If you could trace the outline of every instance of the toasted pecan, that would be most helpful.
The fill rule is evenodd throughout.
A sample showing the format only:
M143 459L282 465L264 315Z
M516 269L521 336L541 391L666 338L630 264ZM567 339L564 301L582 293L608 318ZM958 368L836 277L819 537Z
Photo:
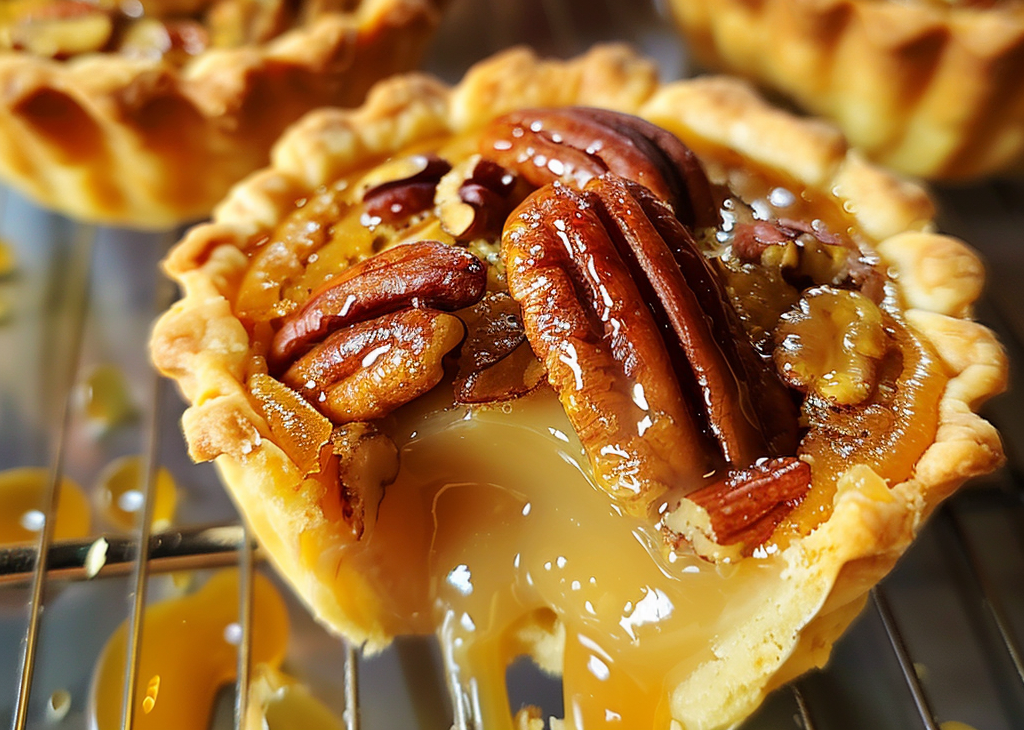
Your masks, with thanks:
M274 336L268 358L272 369L281 370L333 330L371 319L408 307L423 307L451 311L471 305L482 296L486 282L486 271L482 261L464 250L433 241L420 241L391 248L343 272L314 293L302 308L286 320Z

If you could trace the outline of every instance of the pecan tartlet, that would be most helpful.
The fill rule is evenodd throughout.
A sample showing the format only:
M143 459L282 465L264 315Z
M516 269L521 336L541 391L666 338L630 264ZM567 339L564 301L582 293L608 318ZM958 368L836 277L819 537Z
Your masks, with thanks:
M923 193L862 162L832 129L774 110L735 80L712 78L659 86L651 64L613 46L567 62L544 62L519 49L481 63L454 89L417 76L378 85L358 111L315 111L276 145L273 166L249 178L169 255L165 266L185 295L157 324L151 347L157 367L176 379L191 404L183 424L194 459L212 459L268 553L320 620L373 652L398 634L438 632L466 712L488 729L512 728L504 668L521 653L563 676L567 727L728 728L752 711L772 688L826 659L832 642L862 607L867 588L887 572L934 506L967 477L993 469L1002 459L998 435L973 410L1004 385L1007 365L993 334L968 318L983 275L975 256L962 242L930 232L932 207Z
M436 25L439 3L429 0L5 0L0 15L0 179L45 206L85 220L142 228L163 228L206 215L236 181L268 162L268 149L284 128L309 110L327 104L350 107L361 102L373 83L391 74L413 68Z
M805 109L836 121L851 143L885 165L910 174L935 179L964 180L997 173L1019 173L1024 162L1024 4L1020 0L671 0L669 5L696 58L710 68L740 73L789 97Z

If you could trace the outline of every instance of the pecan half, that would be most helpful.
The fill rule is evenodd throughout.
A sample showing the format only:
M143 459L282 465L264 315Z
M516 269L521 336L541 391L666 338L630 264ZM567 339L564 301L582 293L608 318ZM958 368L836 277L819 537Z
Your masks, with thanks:
M783 245L795 240L800 235L800 231L764 221L759 221L754 223L741 223L736 225L732 245L732 253L742 261L750 263L759 263L762 255L770 246Z
M607 229L585 196L557 182L530 195L510 218L503 233L502 250L510 293L521 304L526 332L533 349L547 366L548 376L591 459L598 482L634 512L644 515L669 483L699 484L714 461L700 427L690 415L657 325Z
M667 201L684 224L701 227L713 225L717 222L717 214L707 177L692 151L672 134L640 118L612 111L578 107L516 111L497 119L483 132L479 148L482 155L519 174L533 185L541 186L559 179L580 189L591 179L609 171L650 188L660 199Z
M399 456L397 447L388 436L378 431L374 424L362 422L339 425L331 434L331 448L334 459L329 462L328 468L332 470L338 489L330 496L336 496L340 517L350 527L354 538L359 539L373 528L384 491L384 487L394 481L399 469ZM331 517L327 502L328 496L325 500L325 510Z
M787 219L736 224L731 251L741 261L749 263L766 263L763 258L766 251L775 246L789 247L790 251L782 256L776 256L777 265L781 265L787 280L800 289L817 284L826 284L859 291L877 304L884 298L885 276L864 255L852 241L806 222Z
M276 441L302 472L303 477L320 472L322 467L322 451L329 442L333 428L331 422L305 401L292 389L266 374L254 373L249 379L247 385L249 392L258 405Z
M436 155L430 154L402 158L379 168L372 173L379 179L383 174L390 177L370 186L363 195L363 205L367 221L373 223L393 223L432 207L437 184L452 167L449 163Z
M796 411L783 385L752 348L716 274L671 210L644 187L609 174L591 179L580 193L556 182L526 199L506 226L502 244L511 295L522 305L527 337L548 368L549 377L592 460L598 480L636 511L650 510L673 485L700 486L709 470L747 467L762 458L796 450Z
M419 307L453 311L471 305L482 296L486 283L486 268L479 259L464 250L433 241L421 241L394 247L349 268L314 292L302 308L287 318L272 340L268 360L272 371L279 371L332 331L408 307Z
M706 557L720 561L750 555L756 547L768 540L780 522L806 495L810 488L811 470L808 464L794 457L783 457L770 460L763 460L745 469L733 471L715 482L684 497L679 507L665 518L666 527L681 535Z
M471 311L467 323L469 331L459 358L459 371L454 383L456 401L462 403L485 403L515 398L533 390L545 376L544 367L536 358L526 338L519 305L506 293L496 292L484 297Z
M291 366L283 375L282 381L301 395L335 423L372 420L384 417L395 409L432 389L443 378L442 358L462 341L465 327L457 317L430 309L405 309L338 330Z
M643 291L649 287L651 296L647 297L657 321L676 336L667 340L671 353L678 342L698 390L696 400L729 465L744 466L767 454L791 452L796 446L795 412L780 382L754 351L720 281L690 235L669 210L644 187L609 175L592 180L585 189L610 232L615 230L620 252ZM685 371L679 373L681 382L687 380Z
M508 214L514 206L513 193L516 186L516 176L494 162L474 155L456 166L442 178L438 185L434 200L442 228L457 240L466 240L494 233L499 233Z

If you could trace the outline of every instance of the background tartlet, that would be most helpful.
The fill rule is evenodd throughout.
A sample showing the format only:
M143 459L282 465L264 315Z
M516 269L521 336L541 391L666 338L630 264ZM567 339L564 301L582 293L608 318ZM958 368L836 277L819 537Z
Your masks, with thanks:
M269 147L285 127L308 110L326 104L348 106L359 103L374 81L416 65L439 20L438 4L430 0L367 0L348 4L302 2L299 14L258 41L225 38L223 46L204 44L188 53L189 37L156 28L158 43L173 42L170 52L152 54L130 47L73 55L42 46L56 57L30 52L8 26L0 56L0 179L44 206L83 220L157 230L206 215L233 183L267 162ZM211 35L202 18L209 1L146 4L157 16L196 16L188 32ZM244 6L235 17L220 22L226 29L237 25L242 39L260 37L260 30L249 28ZM63 31L65 41L83 37L75 28ZM0 22L17 23L17 17L3 16ZM46 3L37 3L40 13L47 13ZM75 4L58 0L61 7Z
M949 379L938 405L937 433L904 481L887 486L862 471L840 487L831 516L809 534L782 550L780 579L767 586L743 621L721 629L708 658L666 690L672 717L687 728L729 727L750 713L773 687L826 660L832 643L864 604L867 588L887 573L929 513L967 477L993 469L1002 459L998 435L974 410L1005 385L1004 353L988 330L968 319L980 288L983 271L963 243L931 232L933 209L923 192L864 162L833 129L814 121L800 121L767 105L742 83L718 77L659 86L652 66L621 48L601 48L568 63L540 61L524 50L508 52L478 65L452 90L424 77L400 77L376 87L363 107L352 112L321 110L305 118L275 146L272 167L250 177L216 210L213 222L195 229L168 257L165 269L183 286L184 296L156 325L151 348L157 367L175 379L192 405L183 422L193 457L216 460L224 481L271 557L322 622L373 650L393 638L378 611L382 598L368 579L321 557L354 538L321 507L325 492L275 439L273 428L255 404L247 382L252 361L249 334L232 309L252 248L306 195L391 154L446 134L471 132L500 114L517 108L579 104L635 113L671 131L699 152L709 149L778 173L813 191L834 198L854 219L892 272L907 322L933 347ZM552 645L550 627L536 627L525 643L548 666L558 666L560 648Z
M884 165L912 175L935 179L964 180L997 173L1017 173L1024 158L1024 5L1014 0L992 3L879 0L670 0L669 5L697 60L711 68L739 73L790 98L803 108L834 120L853 144Z

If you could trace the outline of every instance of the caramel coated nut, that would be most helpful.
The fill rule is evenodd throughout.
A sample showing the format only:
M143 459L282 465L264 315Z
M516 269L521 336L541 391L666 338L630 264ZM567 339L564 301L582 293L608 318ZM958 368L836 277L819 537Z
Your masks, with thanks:
M457 240L468 240L491 233L499 233L508 214L514 206L512 196L516 183L516 177L495 162L473 155L457 165L442 178L438 185L434 200L442 228Z
M368 179L364 179L363 184L368 186L363 196L364 213L372 223L393 223L432 207L438 182L452 167L447 161L435 155L429 154L400 158L382 166L373 172Z
M510 293L522 307L524 324L531 346L547 367L548 377L590 457L598 482L632 511L645 516L652 503L673 483L699 484L712 463L711 452L682 395L659 329L607 229L586 197L558 182L530 195L507 222L501 243Z
M544 379L544 367L536 358L527 340L519 306L507 293L495 292L484 297L470 312L467 321L469 331L459 356L459 371L453 383L456 401L460 403L486 403L516 398L534 389Z
M331 434L332 451L335 458L329 466L336 470L337 496L342 519L351 528L353 537L359 539L373 528L384 491L384 486L394 481L400 468L398 450L391 438L377 430L373 423L354 422L336 427Z
M340 329L293 364L281 378L284 383L295 390L336 424L379 419L434 387L443 378L442 358L462 341L465 327L458 317L429 309L407 309Z
M881 302L884 297L885 276L852 242L822 228L818 228L801 221L781 219L773 222L740 223L736 226L732 244L732 252L740 261L773 265L764 258L765 251L776 246L786 247L785 253L775 256L775 265L782 265L787 271L787 278L811 284L826 284L858 290L875 303Z
M822 286L808 289L794 308L784 314L773 335L777 344L774 354L776 365L783 378L793 387L813 393L839 406L859 405L871 396L876 386L876 371L889 346L882 322L882 314L876 305L861 293Z
M428 308L452 311L471 305L482 296L486 283L486 268L479 259L464 250L435 241L420 241L391 248L346 270L312 294L304 306L285 321L272 340L268 361L273 371L280 371L332 331L408 307Z
M811 470L808 464L793 456L763 460L745 469L732 471L725 477L683 498L679 507L666 519L669 529L678 530L704 557L714 560L746 556L769 538L777 526L806 495L810 488Z
M702 411L727 463L742 467L767 454L791 452L796 446L795 414L780 383L756 354L728 300L726 291L687 231L667 207L642 186L608 175L593 179L584 189L619 244L620 251L644 294L649 284L650 294L645 300L661 304L651 309L662 330L676 335L665 339L670 355L675 359L679 382L696 382L697 392L690 402L696 410ZM763 420L768 414L785 414L769 423Z
M746 467L762 458L796 449L796 412L781 382L755 352L711 266L669 208L642 186L608 174L589 180L581 194L557 182L529 197L506 226L503 247L510 293L521 304L528 340L547 366L549 378L591 458L597 475L615 496L643 512L673 485L691 489L702 484L709 470Z
M581 189L591 179L609 171L645 186L670 205L684 224L697 227L714 225L718 218L708 180L692 151L671 134L639 118L616 112L578 107L569 108L526 110L511 113L497 119L482 134L479 149L482 155L515 172L537 187L559 180Z

